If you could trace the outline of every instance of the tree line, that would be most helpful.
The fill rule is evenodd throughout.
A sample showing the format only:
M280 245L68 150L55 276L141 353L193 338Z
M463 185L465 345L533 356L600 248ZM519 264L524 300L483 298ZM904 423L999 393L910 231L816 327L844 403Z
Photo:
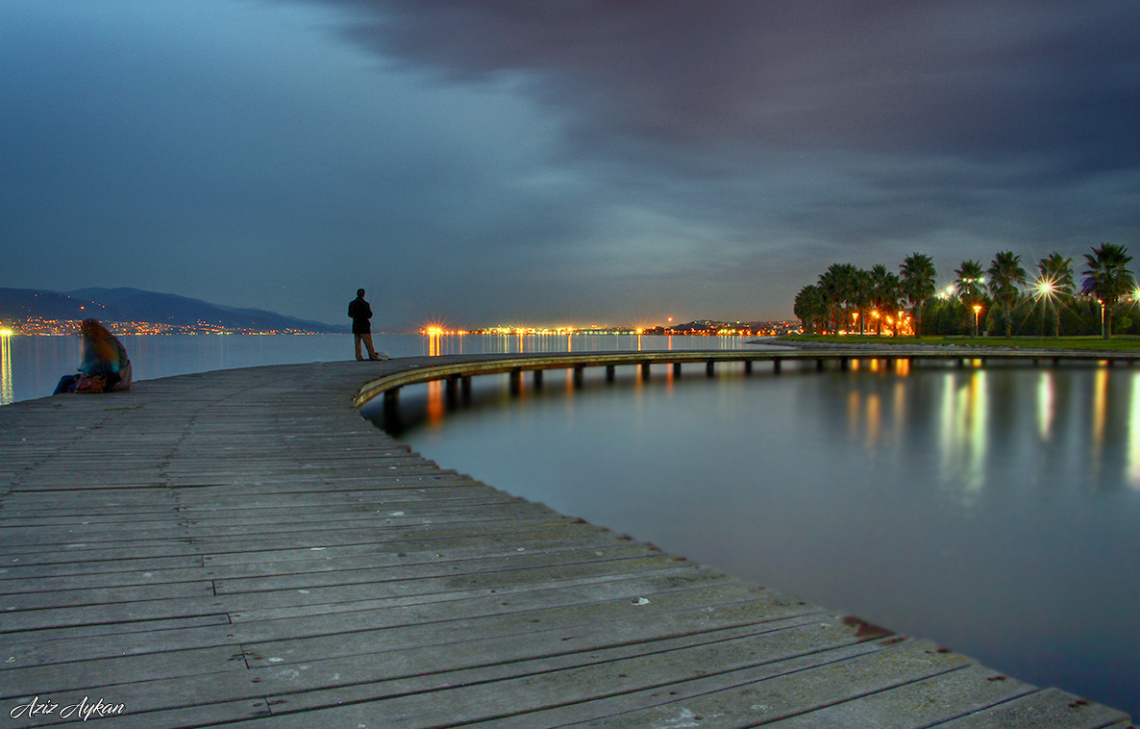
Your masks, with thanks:
M803 287L795 298L794 310L806 333L826 334L842 332L905 335L973 335L985 334L1075 336L1100 334L1104 336L1140 332L1140 320L1132 309L1140 300L1133 274L1128 267L1132 259L1124 246L1104 242L1086 254L1079 286L1072 259L1055 252L1038 261L1032 280L1018 256L1011 251L997 252L987 269L978 260L964 260L956 271L953 283L940 290L936 287L936 270L931 257L917 252L904 259L897 274L881 264L865 270L848 263L832 264L813 284Z

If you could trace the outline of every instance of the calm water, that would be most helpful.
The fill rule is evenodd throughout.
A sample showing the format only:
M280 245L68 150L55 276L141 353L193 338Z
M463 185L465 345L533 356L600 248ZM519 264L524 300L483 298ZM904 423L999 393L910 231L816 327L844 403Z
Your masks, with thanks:
M699 365L675 381L665 367L643 384L631 367L624 380L607 386L598 373L577 392L561 373L548 373L541 392L529 385L518 399L509 398L505 377L484 377L474 407L444 413L441 387L427 386L403 399L418 426L401 435L416 451L508 491L689 557L911 635L931 638L1023 679L1068 690L1140 714L1140 372L1128 369L994 367L980 370L914 369L899 375L863 365L860 372L769 372L761 366L753 377L730 371L709 381Z
M266 365L348 360L354 357L352 335L269 336L120 336L129 353L136 381L213 370ZM639 337L631 335L517 336L449 336L430 339L417 335L374 335L375 347L393 357L471 353L514 353L526 351L604 351L650 349L717 349L746 347L738 337ZM81 361L82 347L80 337L0 336L0 405L50 395L63 374L73 374Z
M728 366L710 381L697 365L676 381L664 366L643 384L632 367L619 369L618 383L606 385L597 369L577 391L561 373L549 372L541 392L526 377L521 397L509 397L505 377L475 378L476 406L446 413L440 386L409 387L402 401L416 427L401 436L423 454L498 487L718 567L909 634L932 638L1018 677L1064 688L1140 715L1140 580L1140 370L990 368L985 370L913 369L905 375L873 370L866 363L860 371L771 375L760 365L752 378ZM351 359L351 335L123 338L140 379L234 367ZM396 357L465 352L608 351L747 347L740 339L586 336L545 338L377 336L377 347ZM0 339L0 403L46 396L80 361L80 342L72 337Z

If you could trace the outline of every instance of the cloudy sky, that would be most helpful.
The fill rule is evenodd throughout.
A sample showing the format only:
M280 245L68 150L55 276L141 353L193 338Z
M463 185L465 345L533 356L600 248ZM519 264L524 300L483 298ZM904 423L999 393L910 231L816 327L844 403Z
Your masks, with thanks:
M946 283L961 260L1013 249L1029 267L1053 250L1077 258L1103 240L1124 244L1140 259L1140 4L1132 0L936 0L655 0L0 0L0 286L62 290L90 286L131 286L340 323L357 286L368 288L379 330L439 321L466 327L510 322L658 324L674 320L790 318L793 295L833 262L896 267L911 251L931 254Z

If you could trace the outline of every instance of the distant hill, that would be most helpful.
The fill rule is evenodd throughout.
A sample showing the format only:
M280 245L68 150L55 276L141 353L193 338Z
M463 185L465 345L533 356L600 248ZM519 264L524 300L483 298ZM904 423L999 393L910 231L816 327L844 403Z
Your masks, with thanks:
M177 326L192 326L202 322L227 328L261 331L296 329L317 332L342 332L348 328L291 317L257 309L246 309L217 305L197 299L130 288L86 288L68 292L56 292L26 289L0 288L0 319L72 319L93 318L111 321L139 321Z
M100 312L93 313L92 302L79 300L62 293L47 291L27 289L0 288L0 320L16 320L37 317L45 319L80 319L88 317L104 318L104 314Z

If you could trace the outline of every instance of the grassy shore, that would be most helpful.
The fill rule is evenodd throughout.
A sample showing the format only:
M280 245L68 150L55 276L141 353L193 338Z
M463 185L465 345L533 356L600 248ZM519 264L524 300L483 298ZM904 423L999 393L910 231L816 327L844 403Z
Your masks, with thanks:
M858 335L826 336L806 335L787 335L779 338L788 341L834 345L931 346L947 345L964 346L1022 348L1030 349L1140 352L1140 336L1116 336L1106 339L1102 337L1001 337L935 336L911 337L883 337L871 335Z

